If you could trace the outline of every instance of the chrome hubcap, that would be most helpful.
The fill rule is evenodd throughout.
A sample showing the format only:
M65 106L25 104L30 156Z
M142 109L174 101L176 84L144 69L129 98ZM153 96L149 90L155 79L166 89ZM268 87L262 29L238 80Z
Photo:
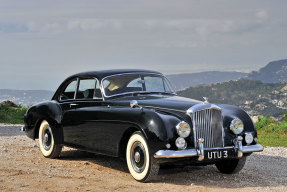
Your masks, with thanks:
M138 173L142 173L144 171L146 164L146 157L147 159L145 152L146 154L144 146L139 142L138 141L134 143L131 148L130 160L134 170Z
M135 162L138 163L140 162L140 153L138 152L136 152L134 156Z
M44 149L48 151L49 150L50 150L52 142L52 137L51 128L48 126L44 128L43 131L42 138L42 142Z
M49 137L47 133L44 135L44 141L47 142L48 142Z

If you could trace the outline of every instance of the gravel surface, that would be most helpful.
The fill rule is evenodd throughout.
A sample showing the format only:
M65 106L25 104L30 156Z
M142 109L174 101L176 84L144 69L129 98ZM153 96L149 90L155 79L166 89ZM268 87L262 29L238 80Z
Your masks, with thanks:
M253 154L248 158L245 167L239 174L231 175L220 174L214 165L204 166L165 167L160 169L160 172L156 180L152 183L140 183L135 181L128 172L125 161L119 159L83 152L65 147L59 159L47 159L43 157L38 147L38 140L34 141L26 137L20 130L20 125L8 125L0 124L0 191L105 191L208 191L287 191L287 148L275 147L266 148L264 152Z

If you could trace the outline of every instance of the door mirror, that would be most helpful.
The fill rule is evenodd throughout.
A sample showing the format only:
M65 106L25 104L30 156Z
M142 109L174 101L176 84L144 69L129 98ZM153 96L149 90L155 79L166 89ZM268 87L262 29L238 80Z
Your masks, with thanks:
M137 100L134 100L130 101L130 106L131 108L135 108L139 107L140 108L140 106L138 104Z

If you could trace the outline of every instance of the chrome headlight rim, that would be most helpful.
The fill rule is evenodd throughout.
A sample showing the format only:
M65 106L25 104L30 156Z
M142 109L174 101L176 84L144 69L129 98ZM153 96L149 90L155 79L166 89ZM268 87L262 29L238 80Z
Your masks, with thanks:
M244 125L242 120L238 118L235 118L231 121L230 126L230 130L236 135L241 134L244 130Z
M180 137L185 138L189 136L191 132L191 128L189 124L184 121L180 121L182 122L179 122L176 126L177 133Z

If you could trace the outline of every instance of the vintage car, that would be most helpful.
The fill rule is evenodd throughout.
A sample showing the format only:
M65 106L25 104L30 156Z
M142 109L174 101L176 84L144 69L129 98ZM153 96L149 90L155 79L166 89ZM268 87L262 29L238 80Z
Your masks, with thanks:
M179 162L189 164L215 164L219 171L227 174L236 173L243 168L247 156L254 152L261 152L263 148L257 141L257 132L251 119L245 111L235 106L223 104L212 104L207 101L201 101L180 97L173 91L168 80L160 72L145 70L107 70L103 71L85 72L70 76L61 84L50 101L34 105L28 110L24 118L25 124L22 129L28 137L39 140L40 149L43 155L48 158L58 158L64 145L86 151L117 157L125 157L129 171L135 180L145 182L152 180L157 175L160 164Z

